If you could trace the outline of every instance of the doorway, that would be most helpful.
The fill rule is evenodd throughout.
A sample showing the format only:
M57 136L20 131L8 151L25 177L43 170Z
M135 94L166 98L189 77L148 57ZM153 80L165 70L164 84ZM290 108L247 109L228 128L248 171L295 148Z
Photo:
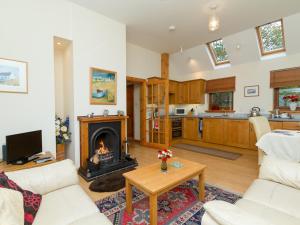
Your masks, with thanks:
M127 81L126 85L127 89L127 116L129 117L127 120L127 136L129 141L143 143L143 119L142 121L143 115L141 112L143 108L143 99L144 101L143 92L143 86L146 81L145 79L137 78L129 76L127 76Z

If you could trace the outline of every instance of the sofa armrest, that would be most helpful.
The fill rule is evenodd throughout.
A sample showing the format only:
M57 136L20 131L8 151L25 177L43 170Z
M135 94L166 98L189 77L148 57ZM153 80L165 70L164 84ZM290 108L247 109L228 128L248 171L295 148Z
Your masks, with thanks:
M26 190L29 190L36 193L43 195L68 186L74 185L79 183L77 171L75 165L70 159L66 160L39 167L11 172L7 172L6 174L9 178L17 183L21 187Z
M222 225L273 225L268 222L259 217L258 217L247 212L246 211L239 208L237 206L223 201L222 201L217 200L206 203L204 206L205 209L207 214L215 221L219 224Z
M262 164L260 168L259 178L276 182L298 189L300 189L300 163L284 160L279 159L269 156L265 156L262 162Z

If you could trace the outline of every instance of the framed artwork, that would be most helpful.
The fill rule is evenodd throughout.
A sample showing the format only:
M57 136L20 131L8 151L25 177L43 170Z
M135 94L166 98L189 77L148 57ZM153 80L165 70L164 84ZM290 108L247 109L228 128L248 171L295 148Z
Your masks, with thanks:
M245 86L244 89L244 96L247 97L255 97L259 96L259 85L256 85L252 86Z
M116 93L117 85L117 73L112 71L105 70L97 68L90 68L90 104L95 105L114 105L116 104L117 92Z
M27 63L25 62L15 60L7 59L0 58L0 92L22 93L28 93L28 86Z

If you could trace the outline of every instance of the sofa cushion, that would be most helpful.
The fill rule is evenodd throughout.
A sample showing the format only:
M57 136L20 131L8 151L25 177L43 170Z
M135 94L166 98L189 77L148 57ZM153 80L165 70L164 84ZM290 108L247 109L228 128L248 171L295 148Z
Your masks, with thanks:
M103 225L112 225L111 221L103 214L98 212L97 213L93 213L93 214L86 217L84 217L69 224L70 225Z
M272 225L274 224L269 221L265 220L264 217L249 213L248 210L244 210L234 205L227 202L218 200L214 200L214 201L207 202L204 206L205 209L208 215L209 215L218 223L224 225Z
M276 182L299 189L300 191L300 163L293 162L285 160L277 159L273 157L269 156L265 156L262 163L260 170L259 178Z
M263 218L264 218L264 220L269 222L269 224L276 225L300 225L300 219L268 206L259 203L244 199L240 199L236 204L237 207L246 211L250 214Z
M300 191L296 189L278 183L260 179L256 179L252 184L244 195L243 199L258 203L267 207L269 207L295 217L300 218Z
M18 185L24 189L43 195L54 191L58 189L77 184L79 183L78 176L76 168L71 160L67 159L67 160L62 161L43 166L39 167L22 170L10 172L6 173L6 174L11 180L15 181Z
M20 187L15 182L11 180L2 172L1 174L0 172L0 188L4 188L11 189L17 191L18 191L23 195L24 217L24 224L26 225L30 225L32 224L39 209L41 201L42 201L42 196L38 194L34 194L33 192L26 190L24 190Z
M33 225L67 225L72 223L84 217L86 217L94 213L100 213L94 202L91 200L79 185L74 185L43 195L43 200Z
M4 188L0 188L0 217L1 225L24 225L24 213L23 202L23 198L22 194L18 191L13 190Z

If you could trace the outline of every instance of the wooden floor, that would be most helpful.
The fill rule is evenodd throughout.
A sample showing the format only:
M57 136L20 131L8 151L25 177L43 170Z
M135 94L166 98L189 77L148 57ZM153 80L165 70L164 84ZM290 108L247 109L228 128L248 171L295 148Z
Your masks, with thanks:
M206 183L212 184L237 193L244 193L253 181L253 180L257 178L258 173L257 156L257 152L250 150L243 150L242 156L236 160L229 160L204 154L189 151L181 149L173 149L173 156L180 157L207 165L206 176ZM157 156L157 149L150 148L141 146L138 144L131 144L130 147L130 152L132 156L137 158L140 167L151 164L158 161ZM80 177L80 183L81 185L91 198L95 201L110 195L113 193L101 193L91 192L88 188L89 184Z

